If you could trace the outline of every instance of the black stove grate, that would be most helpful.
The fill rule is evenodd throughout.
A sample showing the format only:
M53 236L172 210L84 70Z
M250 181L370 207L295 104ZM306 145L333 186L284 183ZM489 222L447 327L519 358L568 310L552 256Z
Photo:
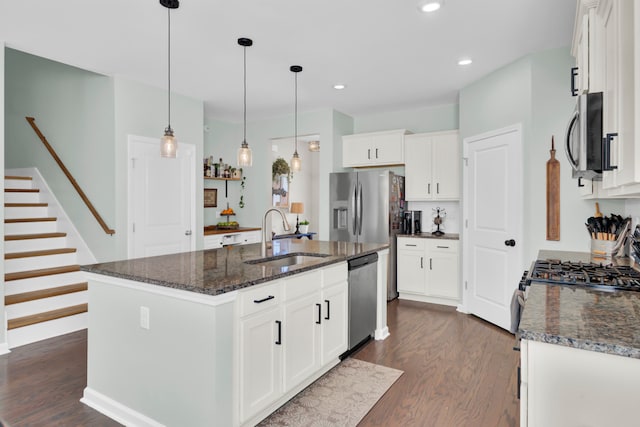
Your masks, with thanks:
M619 266L590 263L574 262L562 262L558 260L536 260L527 279L553 284L574 285L613 291L620 290L640 291L640 272L628 266Z

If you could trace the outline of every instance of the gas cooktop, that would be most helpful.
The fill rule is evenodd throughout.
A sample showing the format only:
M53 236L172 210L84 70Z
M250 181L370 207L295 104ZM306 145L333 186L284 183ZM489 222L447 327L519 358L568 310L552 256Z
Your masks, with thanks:
M527 276L527 285L532 281L561 285L574 285L608 291L624 290L629 291L640 291L640 272L631 267L579 262L572 262L549 259L535 261L532 266Z

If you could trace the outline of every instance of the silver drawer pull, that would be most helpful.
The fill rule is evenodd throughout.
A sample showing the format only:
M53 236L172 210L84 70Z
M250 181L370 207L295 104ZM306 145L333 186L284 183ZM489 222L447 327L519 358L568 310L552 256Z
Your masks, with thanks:
M269 295L268 297L258 300L254 300L254 303L258 303L257 304L265 302L269 300L271 300L275 298L275 296Z
M415 247L418 245L414 244L405 244L405 246Z
M437 248L446 249L444 248L448 249L450 247L448 246L437 246Z

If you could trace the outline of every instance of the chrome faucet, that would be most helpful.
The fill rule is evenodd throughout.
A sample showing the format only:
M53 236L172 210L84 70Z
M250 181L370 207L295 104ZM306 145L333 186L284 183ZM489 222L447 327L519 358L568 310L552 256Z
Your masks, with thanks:
M261 257L266 257L266 248L267 236L266 225L268 214L271 212L277 212L281 215L283 222L283 226L286 231L290 231L291 227L286 218L286 216L281 210L274 208L270 208L265 212L262 223L262 232L261 253Z

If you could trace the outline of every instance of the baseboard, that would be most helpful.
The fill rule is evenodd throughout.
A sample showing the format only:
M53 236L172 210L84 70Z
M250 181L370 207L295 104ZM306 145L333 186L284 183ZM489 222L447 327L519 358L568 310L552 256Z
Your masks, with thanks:
M466 314L470 314L470 313L465 305L461 304L459 304L456 310L461 313Z
M96 391L87 386L84 390L83 396L79 401L114 420L126 426L141 427L164 427L164 425Z
M375 334L374 336L375 340L384 340L388 337L390 336L388 326L383 327L385 328L375 330Z
M75 315L52 320L19 328L8 330L7 335L7 340L10 348L14 348L28 344L66 334L87 328L88 320L88 313L81 313Z
M5 343L0 343L0 355L6 354L10 353L9 347L7 342L3 342Z
M456 307L458 304L458 300L436 297L407 293L400 293L399 298L401 300L406 300L419 302L423 302L433 304L443 305Z

